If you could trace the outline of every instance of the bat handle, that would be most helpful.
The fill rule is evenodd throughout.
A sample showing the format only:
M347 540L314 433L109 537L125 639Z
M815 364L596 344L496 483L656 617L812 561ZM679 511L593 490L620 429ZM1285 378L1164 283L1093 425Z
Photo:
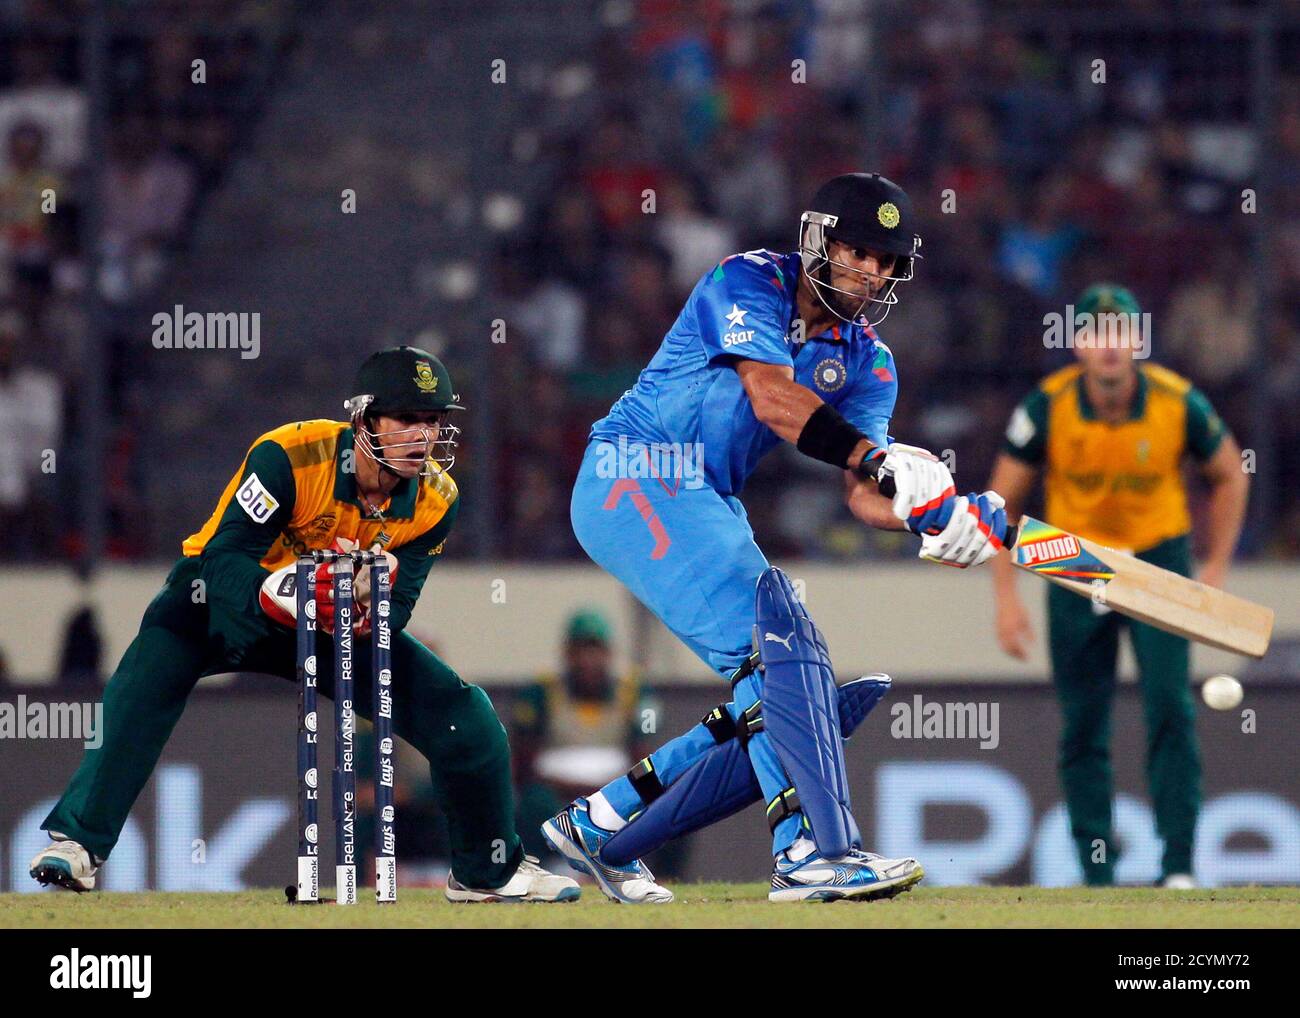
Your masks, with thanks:
M891 474L886 473L882 476L878 473L884 457L878 457L867 464L863 472L868 476L876 479L879 493L886 498L892 499L896 493L896 485ZM1004 548L1009 551L1014 547L1019 535L1019 526L1008 526L1003 542Z

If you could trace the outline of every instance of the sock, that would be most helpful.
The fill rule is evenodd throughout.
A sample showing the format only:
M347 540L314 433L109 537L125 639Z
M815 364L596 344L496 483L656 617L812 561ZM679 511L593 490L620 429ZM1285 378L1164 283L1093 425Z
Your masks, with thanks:
M810 856L815 850L815 842L808 838L800 837L786 850L787 857L793 862L798 862Z
M626 826L627 822L612 806L601 792L596 792L588 798L588 806L589 814L593 822L599 826L609 831L616 832Z

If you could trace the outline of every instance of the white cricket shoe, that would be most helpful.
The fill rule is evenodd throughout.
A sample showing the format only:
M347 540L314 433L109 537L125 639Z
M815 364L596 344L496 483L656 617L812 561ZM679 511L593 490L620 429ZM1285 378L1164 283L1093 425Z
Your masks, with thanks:
M29 869L30 875L42 885L53 885L80 893L94 889L98 866L92 854L80 844L55 832L50 832L53 841L32 860Z
M535 857L525 855L517 870L506 884L494 889L475 889L466 887L456 880L454 874L449 874L445 892L447 899L453 902L489 902L502 903L525 902L564 902L577 900L581 893L578 883L569 877L553 874L543 868Z
M1167 876L1161 881L1160 886L1165 889L1180 890L1193 890L1198 888L1194 878L1191 874L1181 873L1175 873Z
M846 856L833 859L824 858L809 839L802 838L775 859L768 900L773 902L804 901L871 900L892 897L910 889L924 877L924 871L914 858L891 859L854 849Z
M601 890L610 900L624 904L668 903L673 900L672 891L656 883L653 873L645 864L638 860L624 866L612 866L603 862L599 857L601 846L613 836L613 832L599 826L590 819L588 800L579 798L563 811L542 824L541 829L548 844L567 859L572 869L590 874L596 881Z

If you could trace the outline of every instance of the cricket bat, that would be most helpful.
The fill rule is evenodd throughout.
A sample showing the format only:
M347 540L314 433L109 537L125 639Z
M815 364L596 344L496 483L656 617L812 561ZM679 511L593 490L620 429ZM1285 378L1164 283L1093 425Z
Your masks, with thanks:
M1263 657L1270 643L1275 611L1161 568L1024 515L1016 529L1009 530L1005 544L1015 565L1120 613L1179 636L1225 650L1257 658Z

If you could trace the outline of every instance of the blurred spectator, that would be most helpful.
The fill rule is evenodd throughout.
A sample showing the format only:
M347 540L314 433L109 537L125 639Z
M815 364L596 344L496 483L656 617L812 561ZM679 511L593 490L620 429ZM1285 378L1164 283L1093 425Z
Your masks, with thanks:
M678 294L688 294L703 275L714 267L720 259L719 252L729 252L735 249L737 241L735 233L727 223L706 213L694 190L683 178L674 176L666 182L660 195L656 222L658 239L668 253L671 264L671 282Z
M706 178L712 202L723 219L740 231L740 247L754 249L787 240L796 234L787 217L790 201L788 174L780 159L766 146L752 147L748 145L746 136L732 125L722 129L713 147L713 170Z
M501 314L507 325L507 335L514 329L520 329L527 339L530 352L547 368L562 370L574 367L583 355L586 308L580 296L574 288L559 278L542 274L535 257L508 245L498 252L499 291L506 300Z
M1247 273L1217 264L1220 257L1227 266L1240 266L1244 260L1229 250L1220 250L1212 263L1208 258L1195 259L1192 266L1194 276L1173 293L1164 322L1155 339L1156 349L1160 356L1179 366L1213 397L1222 395L1225 386L1242 381L1253 360L1256 289Z
M600 304L591 328L592 349L590 358L569 376L569 391L575 404L569 411L580 415L588 426L604 415L615 400L633 385L646 359L634 317L619 306L619 302L611 300Z
M55 172L68 173L79 168L85 157L87 110L86 97L80 89L60 80L55 69L55 53L49 45L37 42L18 44L15 56L15 79L12 86L0 93L0 137L7 137L18 123L34 123L41 129L48 143L48 164Z
M542 675L536 683L520 690L514 701L511 745L518 789L518 829L528 852L541 857L549 852L541 838L538 827L576 795L585 794L628 770L642 752L642 716L657 709L645 698L634 672L614 673L610 624L600 611L589 609L574 613L565 627L562 672Z
M645 214L643 210L648 191L658 191L664 168L643 152L643 141L630 114L618 110L596 126L587 144L580 181L594 198L603 227L615 232L626 230Z
M569 521L568 505L569 492L552 460L528 459L515 465L511 472L511 480L507 488L513 513L511 530L506 551L513 557L545 561L573 557L577 546Z
M1064 181L1058 178L1028 199L1028 214L1022 217L1016 217L1004 228L998 253L999 264L1015 281L1046 300L1062 293L1065 263L1080 239L1079 230L1066 219Z
M41 302L51 289L51 270L54 253L54 223L59 201L67 201L61 178L46 168L44 161L45 133L35 121L20 121L10 128L7 140L8 165L0 175L0 236L3 240L3 250L9 261L14 299L28 316L39 314Z
M163 254L179 241L193 195L193 174L187 165L161 148L156 131L144 119L132 116L119 124L110 139L110 152L104 184L105 297L120 303L133 299L152 287L161 271Z
M604 268L609 239L600 219L596 204L589 192L579 189L567 189L557 193L539 225L537 241L538 249L538 269L545 274L554 275L576 286L589 287L599 283Z
M643 364L655 351L680 311L680 305L686 294L674 288L671 275L671 256L662 246L647 242L626 244L615 251L609 261L609 292L606 299L620 303L631 316L638 335Z
M96 609L90 597L91 573L87 567L78 566L76 570L77 583L82 593L82 602L69 616L65 624L59 657L58 675L60 683L70 687L96 690L101 684L103 644L99 628Z
M50 547L48 503L51 497L40 482L57 468L56 454L60 439L62 400L59 383L54 373L26 363L20 355L20 342L26 333L21 317L11 310L0 315L0 530L5 534L4 555L17 558L40 558Z

